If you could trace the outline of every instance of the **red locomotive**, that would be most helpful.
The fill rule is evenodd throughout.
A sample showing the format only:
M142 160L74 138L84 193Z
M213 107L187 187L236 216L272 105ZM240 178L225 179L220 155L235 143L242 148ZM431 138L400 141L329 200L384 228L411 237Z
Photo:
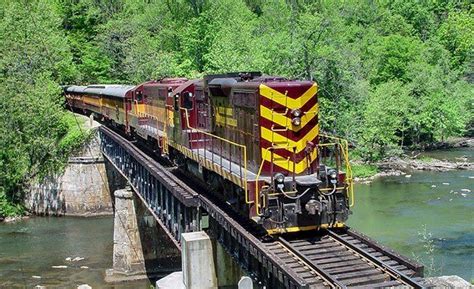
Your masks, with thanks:
M147 143L155 151L174 162L179 168L192 174L206 184L210 191L226 202L236 211L262 225L271 234L284 233L330 227L342 227L347 219L353 202L352 175L348 158L346 141L333 137L323 136L319 133L317 87L315 82L290 80L282 77L266 76L253 72L249 73L233 73L207 76L203 79L165 78L158 81L150 81L136 86L115 85L70 86L65 88L67 103L73 109L87 113L92 113L112 126L116 126L125 133ZM330 164L333 168L326 167L323 163Z

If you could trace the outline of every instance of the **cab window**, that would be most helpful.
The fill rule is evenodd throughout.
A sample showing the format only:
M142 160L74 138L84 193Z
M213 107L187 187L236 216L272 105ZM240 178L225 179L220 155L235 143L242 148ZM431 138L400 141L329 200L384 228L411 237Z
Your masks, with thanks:
M188 109L192 109L193 105L193 94L190 92L186 92L182 93L182 107Z
M174 95L174 107L175 111L178 111L179 109L179 94L175 94L177 95Z
M136 95L136 101L139 103L143 103L143 97L142 92L138 92Z

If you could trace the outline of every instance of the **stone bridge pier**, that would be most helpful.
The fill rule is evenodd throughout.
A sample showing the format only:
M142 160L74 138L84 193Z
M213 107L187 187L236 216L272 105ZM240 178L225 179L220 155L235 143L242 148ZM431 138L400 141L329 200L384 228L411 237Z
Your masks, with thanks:
M243 274L234 259L238 259L245 254L225 229L228 225L223 224L222 213L217 214L213 206L207 200L202 201L197 193L189 189L183 184L178 184L173 175L166 170L161 169L148 157L126 143L126 141L109 129L100 129L101 147L106 163L107 174L119 174L128 185L113 191L114 212L113 263L111 268L106 271L106 282L116 282L147 279L152 282L173 272L181 272L181 285L184 285L184 271L187 270L186 277L201 278L216 281L208 283L205 288L235 288ZM198 244L186 243L187 234L199 234L206 240L200 244L207 244L203 247ZM186 285L186 289L203 289L201 281L197 281L196 286ZM174 285L168 288L174 289L183 288ZM208 236L206 230L215 240Z
M192 278L216 279L215 287L211 286L208 288L236 288L238 282L244 274L232 258L215 239L210 239L203 231L189 234L196 234L209 240L208 246L203 246L203 240L198 238L188 242L187 248L183 247L183 252L179 251L142 202L130 188L126 188L114 191L115 214L114 212L113 268L106 270L105 282L115 283L148 279L153 281L177 271L186 272L192 272L187 276L195 276ZM185 286L186 289L201 288L197 286ZM182 242L186 242L185 237ZM177 289L181 287L173 287Z
M171 240L168 239L166 234L146 208L129 187L123 189L114 191L114 196L115 210L114 215L113 268L106 270L105 281L111 283L147 279L154 280L175 271L180 270L181 266L180 260L180 253Z

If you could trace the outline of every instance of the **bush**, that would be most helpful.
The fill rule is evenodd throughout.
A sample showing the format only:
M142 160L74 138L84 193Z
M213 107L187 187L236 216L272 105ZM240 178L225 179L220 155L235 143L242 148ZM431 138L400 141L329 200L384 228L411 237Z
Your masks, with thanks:
M8 199L3 190L0 190L0 218L13 216L22 215L25 213L25 208L20 204L13 202L12 201Z
M84 128L84 120L76 118L71 112L66 112L61 120L61 125L63 125L66 133L59 142L58 145L59 150L63 157L68 157L70 153L71 153L80 148L83 143L89 139L92 135L91 131Z
M353 174L354 177L363 178L365 178L373 176L378 173L378 169L376 166L368 164L352 164L352 168Z

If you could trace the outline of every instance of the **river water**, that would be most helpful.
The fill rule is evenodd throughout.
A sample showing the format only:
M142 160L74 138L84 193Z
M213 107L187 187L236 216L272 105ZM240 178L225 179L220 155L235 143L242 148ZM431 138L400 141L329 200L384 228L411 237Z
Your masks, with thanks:
M445 172L413 172L410 177L404 176L386 177L377 179L369 184L359 184L355 185L356 201L352 215L348 224L359 231L413 259L421 261L425 266L425 275L458 275L469 281L474 280L474 171L459 171ZM427 155L441 159L454 160L461 157L473 160L474 154L474 149L456 149L442 152L432 152Z
M11 224L0 224L0 288L32 288L37 285L44 285L48 288L74 288L82 284L88 284L94 288L113 288L117 289L134 288L149 288L149 282L136 282L131 284L113 285L107 285L104 281L105 270L112 267L113 231L113 217L85 218L64 217L56 218L40 217L27 219ZM85 259L78 261L65 261L69 257L73 259L77 257ZM53 266L67 266L67 268L53 268Z
M450 172L413 172L409 178L404 176L379 178L370 184L356 184L356 203L348 225L411 258L419 260L426 266L428 275L459 275L469 281L474 279L473 265L474 249L474 171L454 171ZM113 217L87 218L60 217L62 218L32 218L9 224L0 224L0 288L31 288L37 285L45 285L49 288L73 288L81 284L88 284L95 288L149 288L150 283L146 282L118 285L106 285L103 280L105 269L112 267L113 229ZM471 159L474 152L471 148L434 154L429 156L448 159L468 155ZM85 260L73 262L65 260L69 257L81 257ZM68 268L51 268L62 265Z

